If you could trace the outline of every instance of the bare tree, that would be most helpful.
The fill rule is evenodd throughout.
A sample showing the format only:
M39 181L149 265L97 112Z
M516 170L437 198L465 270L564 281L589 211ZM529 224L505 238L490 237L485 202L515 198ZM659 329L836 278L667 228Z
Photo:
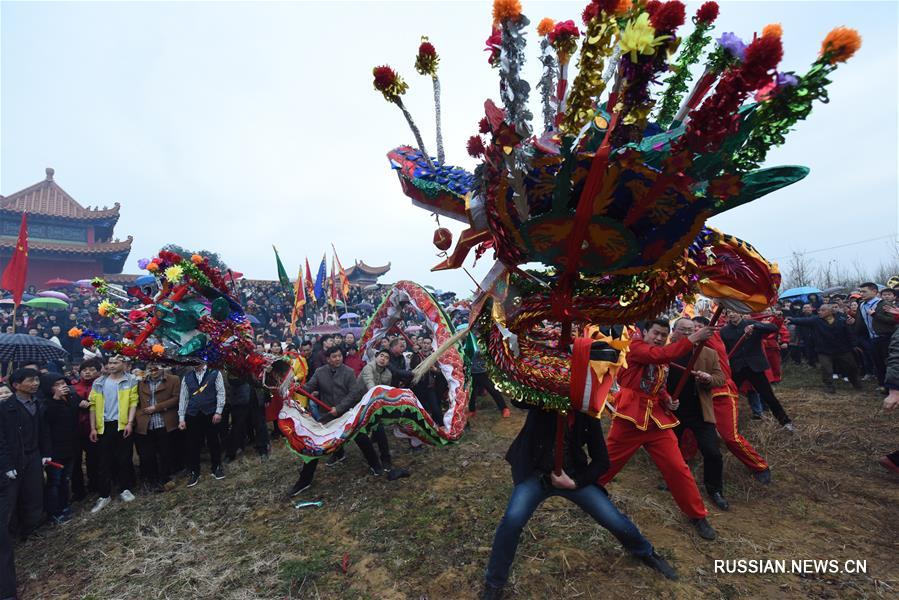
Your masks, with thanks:
M788 275L785 279L784 287L798 287L807 286L811 284L813 268L813 263L804 252L793 252L790 259L788 267Z

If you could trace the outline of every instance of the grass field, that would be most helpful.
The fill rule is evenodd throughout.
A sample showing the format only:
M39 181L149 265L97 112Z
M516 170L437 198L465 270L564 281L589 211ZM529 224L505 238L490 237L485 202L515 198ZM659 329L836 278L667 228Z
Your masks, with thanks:
M89 502L78 505L75 520L59 527L46 527L15 550L24 599L115 598L335 599L472 598L478 594L495 526L502 515L510 489L510 474L502 456L524 420L520 410L503 421L484 397L481 410L461 443L410 455L400 440L392 440L396 464L412 469L412 478L390 482L369 477L360 453L351 447L342 466L319 469L314 486L302 499L323 499L324 507L297 509L283 495L296 478L297 459L279 445L268 463L247 455L229 466L226 480L215 481L205 472L198 487L186 490L182 476L175 491L141 496L128 506L116 501L97 516L88 514ZM899 446L899 415L881 412L881 397L871 388L857 394L845 383L833 397L820 394L815 372L792 368L778 392L798 429L796 436L782 431L773 420L751 421L741 414L741 431L771 463L774 484L761 487L730 454L725 458L725 484L731 512L711 511L710 520L720 535L714 543L699 539L666 492L658 489L660 478L644 454L640 452L608 488L615 501L680 572L680 582L669 582L625 555L614 539L574 506L556 498L540 507L524 533L508 589L511 598L899 598L899 480L876 463L875 458ZM867 574L800 575L790 574L740 575L715 574L714 559L866 559ZM692 464L699 480L701 465Z

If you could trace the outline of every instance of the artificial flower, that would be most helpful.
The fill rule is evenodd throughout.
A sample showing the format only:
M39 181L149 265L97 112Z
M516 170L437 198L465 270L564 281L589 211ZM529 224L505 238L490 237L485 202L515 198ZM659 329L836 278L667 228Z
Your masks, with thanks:
M734 32L725 32L715 41L722 47L732 56L742 61L744 58L747 46Z
M502 21L508 19L517 19L521 14L522 8L519 0L494 0L493 7L493 18L494 24L498 24Z
M150 262L149 259L144 258L140 258L137 263L140 270L145 270Z
M537 31L540 36L547 36L554 29L555 23L553 19L549 18L544 18L538 23Z
M180 281L184 274L184 268L180 265L174 265L167 268L164 272L165 277L168 281L172 283L176 283Z
M154 344L151 348L152 353L158 356L164 354L165 349L163 348L165 347L160 344Z
M483 155L485 151L485 148L480 136L471 136L467 143L467 150L470 156L477 158Z
M87 348L89 348L93 346L96 340L92 337L88 336L83 338L82 337L81 343L82 347Z
M69 337L74 338L80 337L82 335L83 331L77 327L72 327L67 333Z
M498 27L494 27L490 36L486 41L486 46L485 50L491 53L488 59L488 63L492 66L497 66L499 60L501 49L502 39L502 35L501 31Z
M125 356L130 357L135 357L138 355L138 351L136 347L132 345L123 345L120 349L120 353Z
M709 1L704 3L697 11L695 18L695 22L698 24L703 24L708 25L714 22L717 18L719 14L719 7L717 3L713 1Z
M387 65L375 67L373 71L374 80L373 84L376 90L380 91L388 101L395 102L407 91L408 86L398 74L391 68Z
M490 132L490 126L488 121L486 117L482 117L478 125L479 129L479 133L486 134Z
M112 351L116 349L117 344L116 342L111 340L108 340L103 342L101 346L103 350L108 351Z
M685 7L683 3L678 0L671 0L664 3L650 15L650 21L655 30L659 32L672 32L683 24L685 19Z
M194 253L191 257L191 262L196 265L199 265L203 263L204 259L201 255L195 254Z
M426 75L435 76L439 60L435 47L431 43L427 41L427 37L423 36L416 58L415 67L419 74Z
M97 311L102 316L114 316L118 311L117 306L108 300L104 300L99 303Z
M782 26L778 23L772 23L765 26L762 31L762 36L769 36L782 37L783 31Z
M147 270L154 273L158 271L159 269L159 264L155 262L151 261L147 266Z
M841 26L830 31L822 42L820 57L826 58L830 65L839 62L845 62L855 54L861 45L861 37L856 30Z
M671 36L664 36L656 37L655 30L651 25L649 21L650 17L647 13L641 13L637 18L628 22L620 36L620 46L623 54L630 54L631 63L638 63L638 55L651 55L655 53L655 48Z

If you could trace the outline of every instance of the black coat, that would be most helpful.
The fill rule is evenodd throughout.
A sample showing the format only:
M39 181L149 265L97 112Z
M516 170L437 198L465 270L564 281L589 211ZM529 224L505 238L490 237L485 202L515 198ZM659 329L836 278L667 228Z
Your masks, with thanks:
M791 317L790 321L804 330L808 330L812 338L816 352L820 354L833 355L852 352L856 342L852 327L843 319L836 316L832 324L828 324L822 317Z
M69 398L64 401L50 399L43 401L44 407L44 419L50 436L52 448L52 458L56 461L66 461L74 457L77 451L79 407L80 400L76 394L70 394Z
M542 476L548 476L554 467L555 433L558 413L530 407L527 418L521 430L510 447L505 457L511 466L513 483L517 485L537 472ZM564 454L563 469L575 482L578 488L597 482L598 478L609 469L609 461L600 420L575 411L575 417L573 427L568 428L564 439L563 450ZM583 448L586 444L589 455L589 459ZM568 423L567 415L564 422Z
M778 331L778 327L771 323L766 323L745 319L736 325L726 325L721 329L720 334L729 354L744 334L744 329L749 325L754 325L754 331L745 339L731 356L729 361L733 373L737 373L746 368L754 372L764 372L770 366L763 349L762 341L766 334Z
M0 475L11 470L23 471L26 459L22 432L27 423L24 422L24 408L17 406L20 400L13 396L0 404ZM39 402L37 406L37 420L39 448L41 457L52 457L52 445L48 428L45 424L44 417L45 407Z

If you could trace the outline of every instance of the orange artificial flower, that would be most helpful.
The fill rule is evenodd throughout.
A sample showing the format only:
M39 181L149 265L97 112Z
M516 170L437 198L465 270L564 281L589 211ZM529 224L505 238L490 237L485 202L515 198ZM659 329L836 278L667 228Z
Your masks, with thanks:
M494 0L493 9L493 14L494 24L499 24L502 20L509 19L517 19L521 14L522 8L519 0Z
M783 31L782 26L778 23L772 23L765 26L762 31L762 36L764 37L769 36L782 37Z
M151 347L151 351L156 355L160 355L164 354L164 347L159 344L155 344Z
M193 254L191 257L191 260L193 264L198 265L202 263L204 259L203 258L203 257L197 254Z
M147 266L147 270L151 272L155 272L158 271L159 267L158 263L154 262L150 262Z
M835 28L828 33L822 43L820 57L828 55L828 63L833 64L840 62L845 62L857 52L861 45L861 37L856 30L842 26Z
M549 18L543 18L538 25L537 31L540 36L545 36L549 34L553 29L555 25L554 20Z
M72 327L68 332L68 336L72 338L80 337L82 335L83 331L76 327Z

